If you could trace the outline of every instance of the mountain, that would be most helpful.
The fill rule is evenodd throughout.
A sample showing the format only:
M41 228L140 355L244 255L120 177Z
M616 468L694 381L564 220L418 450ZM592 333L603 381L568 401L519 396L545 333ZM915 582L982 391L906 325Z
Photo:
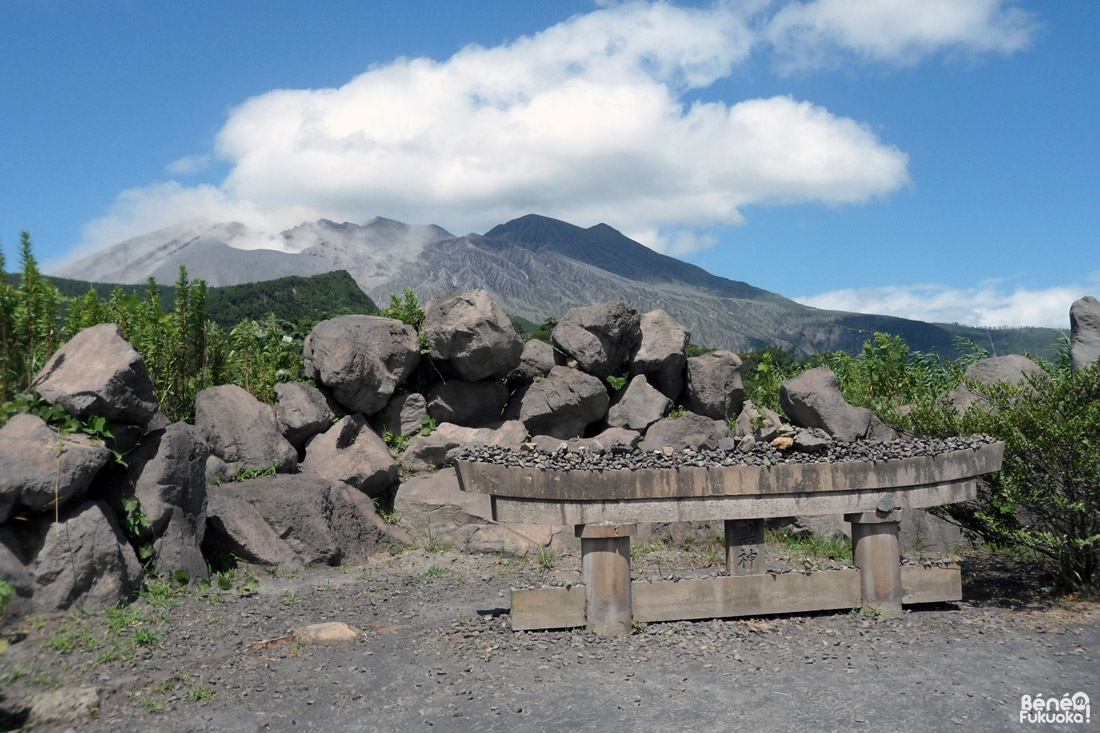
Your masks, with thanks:
M508 313L537 323L561 315L571 307L622 299L641 311L662 308L691 330L696 345L745 351L776 345L801 355L836 350L856 352L874 330L901 335L913 349L953 354L955 337L961 335L1005 353L998 343L1011 331L1013 349L1049 354L1059 333L1052 329L1030 329L1024 338L1013 329L994 331L942 326L900 318L814 309L740 281L723 278L645 247L604 224L583 228L542 216L528 215L498 226L483 234L456 236L437 226L413 226L378 217L362 225L324 220L305 223L274 236L264 236L239 223L173 227L128 240L55 273L63 276L107 282L139 283L152 276L161 282L174 282L180 265L215 287L345 270L374 302L387 303L390 295L411 287L424 301L442 292L485 288Z

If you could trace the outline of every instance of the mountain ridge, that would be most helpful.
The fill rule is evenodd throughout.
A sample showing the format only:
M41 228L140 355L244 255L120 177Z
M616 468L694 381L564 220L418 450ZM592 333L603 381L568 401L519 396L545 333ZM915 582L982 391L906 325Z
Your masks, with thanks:
M191 277L206 279L211 286L237 285L296 275L307 276L341 270L347 271L367 296L379 303L410 286L424 301L446 291L487 290L508 313L536 323L562 314L570 308L621 299L643 312L661 308L691 330L693 341L702 346L742 351L777 346L801 355L839 350L857 353L872 330L901 334L914 349L950 354L956 334L941 326L901 318L815 309L740 281L716 276L696 266L656 252L602 223L586 228L531 213L494 227L485 233L456 236L436 225L411 225L378 216L364 224L323 220L303 223L274 236L265 236L239 223L171 227L123 242L58 271L58 275L102 282L143 283L152 273L159 280L173 281L180 266L186 267ZM280 250L254 248L265 241Z

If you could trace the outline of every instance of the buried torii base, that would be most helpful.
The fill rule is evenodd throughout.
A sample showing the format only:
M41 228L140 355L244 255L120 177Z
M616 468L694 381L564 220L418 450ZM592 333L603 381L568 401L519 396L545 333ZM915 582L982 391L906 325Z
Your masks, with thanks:
M582 549L582 585L512 591L511 625L518 630L582 627L604 635L628 634L632 623L747 616L861 608L885 615L899 615L903 605L962 600L961 575L957 565L901 566L898 539L901 510L967 501L976 497L976 476L1000 468L1004 444L994 443L972 450L888 461L741 467L558 472L459 461L458 474L464 490L491 494L494 519L504 522L540 522L575 525ZM725 519L726 576L673 581L631 582L630 541L638 522L663 522ZM767 574L764 558L764 519L770 517L842 513L852 528L854 569Z

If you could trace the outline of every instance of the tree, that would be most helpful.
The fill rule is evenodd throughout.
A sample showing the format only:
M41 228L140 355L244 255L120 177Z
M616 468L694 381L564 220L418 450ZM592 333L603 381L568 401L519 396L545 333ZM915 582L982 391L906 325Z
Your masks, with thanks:
M3 344L0 348L0 398L7 400L26 388L51 355L58 344L57 322L59 295L56 288L39 272L29 232L23 231L20 241L21 277L19 288L13 288L5 283L0 283L0 335ZM0 254L0 274L5 262Z

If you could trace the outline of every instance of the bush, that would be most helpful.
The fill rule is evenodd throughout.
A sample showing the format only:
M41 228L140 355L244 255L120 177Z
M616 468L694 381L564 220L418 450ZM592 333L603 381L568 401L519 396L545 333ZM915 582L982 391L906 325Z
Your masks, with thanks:
M1076 372L1045 363L1046 370L1015 386L1003 383L991 386L972 384L970 388L989 399L989 408L971 407L955 426L960 434L987 433L1006 443L1003 470L983 477L976 502L946 508L946 513L963 527L994 545L1025 547L1051 560L1060 582L1067 591L1092 587L1100 564L1100 368L1097 364Z

